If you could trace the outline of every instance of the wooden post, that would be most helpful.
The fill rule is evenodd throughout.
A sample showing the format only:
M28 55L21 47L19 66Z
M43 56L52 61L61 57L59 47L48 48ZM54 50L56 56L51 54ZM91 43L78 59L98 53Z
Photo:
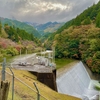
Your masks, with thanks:
M10 83L6 81L1 81L0 86L0 100L7 100L8 96L9 88L10 87Z

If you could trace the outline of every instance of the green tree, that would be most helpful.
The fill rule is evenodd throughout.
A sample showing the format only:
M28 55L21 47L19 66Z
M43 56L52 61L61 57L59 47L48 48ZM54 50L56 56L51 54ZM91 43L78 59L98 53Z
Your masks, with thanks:
M97 15L97 10L93 9L93 10L90 14L90 18L93 20Z
M15 34L15 41L18 42L19 42L18 34L16 32Z
M74 25L79 26L81 25L81 20L80 16L77 16L74 20Z
M91 21L89 17L87 17L83 22L84 26L85 25L91 24Z
M100 29L100 12L99 12L96 18L96 27L99 27Z

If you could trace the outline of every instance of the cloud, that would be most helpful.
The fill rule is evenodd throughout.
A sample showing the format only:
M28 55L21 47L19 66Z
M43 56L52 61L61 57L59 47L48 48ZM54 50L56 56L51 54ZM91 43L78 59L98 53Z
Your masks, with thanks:
M81 0L83 1L77 0L0 0L0 16L3 17L12 18L16 18L18 20L23 21L27 21L40 23L44 23L50 21L67 21L71 19L79 14L85 9L90 6L94 3L96 3L99 1L97 0Z

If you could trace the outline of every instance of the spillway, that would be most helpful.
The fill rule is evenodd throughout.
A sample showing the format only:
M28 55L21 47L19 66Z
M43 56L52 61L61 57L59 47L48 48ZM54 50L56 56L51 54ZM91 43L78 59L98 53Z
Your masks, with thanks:
M92 87L92 90L90 84L92 80L91 79L87 72L87 71L84 66L82 62L81 61L79 62L72 67L68 70L58 77L56 81L59 94L60 93L67 94L78 97L82 98L86 98L82 100L93 100L91 99L85 99L88 98L93 98L91 97L96 96L99 94L98 91L94 90ZM92 86L93 88L93 83ZM96 98L98 97L94 97Z

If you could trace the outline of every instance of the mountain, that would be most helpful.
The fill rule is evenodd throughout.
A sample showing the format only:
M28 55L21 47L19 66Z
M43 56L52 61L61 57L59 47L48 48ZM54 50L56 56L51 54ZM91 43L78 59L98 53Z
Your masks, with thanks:
M52 22L48 22L44 24L33 23L27 22L26 23L30 25L31 25L35 28L36 28L39 33L43 36L49 33L53 33L53 32L57 31L57 29L61 27L63 24L64 26L64 23Z
M86 63L89 68L95 73L100 73L100 40L100 1L96 4L94 4L90 7L85 10L79 15L75 16L77 17L67 22L60 28L50 36L49 37L45 42L44 45L46 48L50 48L54 46L55 48L55 56L58 58L72 58L81 60L85 63Z
M39 39L35 37L32 33L30 34L24 30L19 28L13 27L15 26L10 26L7 24L6 23L2 29L2 25L3 26L0 22L0 62L3 60L1 59L5 57L7 58L18 55L20 54L20 50L21 50L21 54L25 54L27 50L27 53L32 53L40 50L41 48L41 44Z
M97 4L93 4L90 8L89 6L88 9L84 10L81 14L76 16L77 17L65 23L65 25L64 25L56 31L58 32L56 33L59 33L63 31L64 29L69 27L73 25L75 26L86 25L91 23L91 22L96 24L97 26L97 22L99 22L100 25L100 22L98 21L96 19L97 16L100 12L100 0ZM99 18L98 17L98 19L99 19Z
M40 37L41 36L37 30L32 26L27 24L26 23L15 20L13 20L6 18L0 18L1 20L1 22L4 26L4 24L8 24L8 25L16 27L22 29L31 34L31 33L36 37Z
M23 22L25 23L34 27L35 28L38 24L39 26L39 23L29 22Z

